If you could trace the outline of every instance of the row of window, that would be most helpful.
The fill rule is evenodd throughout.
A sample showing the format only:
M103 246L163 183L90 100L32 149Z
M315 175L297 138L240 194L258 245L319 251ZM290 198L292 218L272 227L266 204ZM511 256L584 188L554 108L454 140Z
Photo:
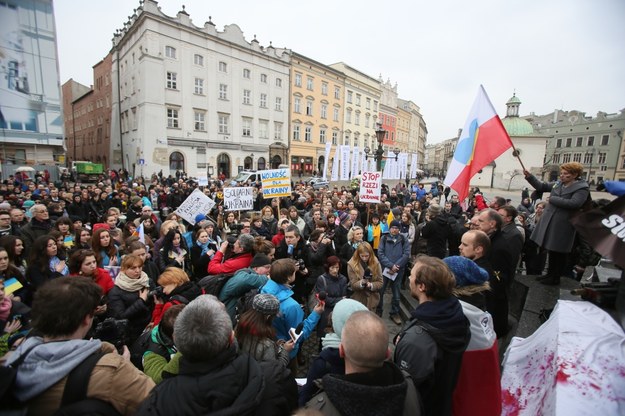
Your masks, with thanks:
M556 141L556 148L569 147L573 147L573 138L568 138L564 139L559 137ZM609 145L609 135L601 135L600 146L605 146ZM595 146L595 136L588 136L586 139L586 146ZM577 137L575 140L575 147L580 147L584 146L584 137Z
M165 46L165 57L172 59L177 59L177 49L171 46ZM193 63L197 66L204 66L204 56L198 54L194 54ZM218 64L218 71L224 73L228 73L229 67L228 63L221 61ZM252 75L252 71L248 68L244 68L242 73L243 77L247 79L251 79ZM268 76L264 73L260 73L260 83L268 83ZM275 80L275 87L282 87L282 79L278 77Z
M174 108L166 108L167 128L180 128L180 114L178 109ZM225 113L218 113L218 128L217 130L219 134L230 134L230 115ZM206 132L206 111L195 111L194 112L194 131ZM248 117L242 117L241 126L241 133L243 137L253 137L254 132L253 127L253 119ZM269 139L269 120L259 120L258 125L258 137L264 139ZM283 122L274 122L274 139L280 141L282 137Z
M598 157L595 163L594 159L594 153L585 152L587 153L573 153L553 154L553 163L556 164L563 163L576 162L591 165L594 163L601 165L606 163L606 159L607 153L603 152L598 153Z
M294 141L302 141L302 126L298 124L293 124L293 132L292 136ZM312 143L312 126L304 126L303 137L304 142ZM328 132L324 127L319 130L319 144L326 144ZM333 145L337 145L339 132L337 131L332 131L331 138ZM351 138L349 134L347 134L342 144L350 146L352 145ZM373 142L369 142L369 138L365 137L363 144L364 144L363 148L369 146L369 145L373 146ZM358 145L358 139L354 137L354 145Z

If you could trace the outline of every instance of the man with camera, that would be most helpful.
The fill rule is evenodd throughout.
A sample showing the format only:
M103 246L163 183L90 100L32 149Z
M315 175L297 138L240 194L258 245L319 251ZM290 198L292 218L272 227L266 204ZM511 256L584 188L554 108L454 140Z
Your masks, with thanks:
M226 258L226 254L229 248L230 242L226 241L222 243L218 252L216 252L213 258L209 263L207 271L209 275L214 275L223 273L228 274L234 273L239 270L250 267L253 256L254 237L250 234L240 234L231 248L232 255Z
M28 406L28 414L49 415L68 403L61 403L66 397L65 387L74 370L79 369L87 359L98 358L88 378L81 382L87 385L85 398L103 402L105 406L111 406L121 414L132 415L154 386L154 382L131 364L128 349L124 347L124 355L120 356L113 345L96 339L84 340L92 325L94 312L99 305L102 294L101 288L87 278L81 277L53 279L41 287L35 295L32 307L32 324L34 336L28 338L7 360L7 365L15 367L17 372L12 392L15 398Z
M308 266L308 258L307 247L298 227L292 224L287 227L285 233L285 237L276 250L275 259L289 258L297 261L297 269L296 278L293 287L293 291L298 302L304 304L310 290L313 286L307 287L306 280L309 275ZM313 276L315 283L317 276Z

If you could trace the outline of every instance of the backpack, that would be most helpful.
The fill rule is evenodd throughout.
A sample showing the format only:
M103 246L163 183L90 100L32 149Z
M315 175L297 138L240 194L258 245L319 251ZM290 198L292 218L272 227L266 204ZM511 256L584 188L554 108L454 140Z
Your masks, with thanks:
M218 297L225 283L235 274L231 273L229 274L223 273L220 274L205 276L197 283L203 291L203 294L209 294Z
M95 365L106 353L99 350L89 356L69 373L64 389L60 407L54 414L55 416L104 415L117 416L121 414L109 403L98 399L86 397L90 377ZM0 402L3 414L18 415L27 415L27 405L16 399L11 392L17 373L17 369L23 362L28 354L36 345L29 349L15 362L11 366L3 367L0 379L3 380L0 392Z

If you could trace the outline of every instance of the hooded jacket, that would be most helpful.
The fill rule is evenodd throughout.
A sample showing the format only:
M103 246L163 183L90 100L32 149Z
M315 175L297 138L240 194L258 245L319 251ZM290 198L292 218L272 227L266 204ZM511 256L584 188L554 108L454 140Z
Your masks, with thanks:
M451 409L452 397L462 362L462 356L470 340L470 334L469 323L463 312L460 302L454 296L443 300L428 301L421 304L413 311L411 320L404 327L395 340L396 347L394 356L394 360L402 370L407 371L411 376L423 399L426 415L451 415Z
M236 272L233 277L229 279L224 285L219 295L219 299L225 306L234 324L235 321L236 305L238 300L250 290L260 288L268 281L268 277L264 275L260 275L250 268L246 268Z

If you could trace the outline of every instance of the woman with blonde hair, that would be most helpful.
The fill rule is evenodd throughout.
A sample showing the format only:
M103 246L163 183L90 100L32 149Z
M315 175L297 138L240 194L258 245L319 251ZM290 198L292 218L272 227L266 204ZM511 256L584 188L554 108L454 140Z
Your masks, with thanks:
M379 303L381 294L379 292L383 286L382 269L381 265L376 257L370 244L366 242L362 242L356 249L352 257L347 264L347 270L349 282L353 292L351 298L360 302L366 306L369 310L374 311Z
M160 321L165 311L175 304L187 304L202 294L201 290L195 282L191 281L185 271L177 267L168 267L160 276L157 283L161 288L161 295L154 295L154 309L152 315L152 324L157 325Z

